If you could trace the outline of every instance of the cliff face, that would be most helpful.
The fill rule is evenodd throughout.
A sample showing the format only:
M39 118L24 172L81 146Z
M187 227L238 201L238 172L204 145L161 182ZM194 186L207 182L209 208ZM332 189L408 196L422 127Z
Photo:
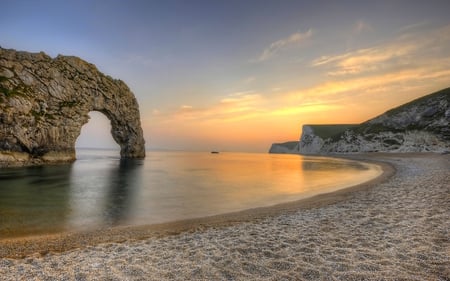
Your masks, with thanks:
M373 152L424 152L428 151L441 152L450 150L450 88L443 90L421 98L391 110L375 118L353 127L347 129L340 133L324 138L314 133L309 126L304 126L304 132L300 140L299 153L305 154L328 153Z
M95 66L76 57L66 56L59 56L53 59L44 53L30 53L4 49L0 48L0 163L21 164L25 165L39 163L65 161L73 161L75 157L75 142L80 133L82 127L89 119L88 112L93 111L100 111L108 117L112 124L111 134L121 148L121 157L126 158L140 158L145 157L145 152L143 134L140 123L140 116L137 102L133 94L124 82L114 79L99 72Z
M305 125L298 146L298 150L290 153L311 154L338 153L367 152L424 152L428 151L439 152L450 151L450 87L438 92L431 94L391 110L375 118L358 125Z

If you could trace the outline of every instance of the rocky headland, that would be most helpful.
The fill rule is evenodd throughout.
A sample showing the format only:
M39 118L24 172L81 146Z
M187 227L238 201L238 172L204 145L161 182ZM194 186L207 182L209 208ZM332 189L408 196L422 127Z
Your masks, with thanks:
M303 125L302 134L299 141L277 144L273 144L269 152L274 153L326 154L333 153L378 152L450 152L450 87L415 100L391 110L377 117L360 124L311 125Z
M124 82L110 77L100 72L94 65L74 56L59 56L52 58L44 53L32 53L0 48L0 166L28 165L61 162L69 162L75 160L75 143L81 131L81 127L89 120L88 112L99 111L106 115L111 122L112 127L111 133L115 141L121 146L121 158L145 158L145 151L143 133L141 126L138 104L133 94Z

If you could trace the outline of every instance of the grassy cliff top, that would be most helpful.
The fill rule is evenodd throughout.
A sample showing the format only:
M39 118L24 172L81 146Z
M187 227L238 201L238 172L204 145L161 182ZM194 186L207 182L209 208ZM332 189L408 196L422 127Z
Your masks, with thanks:
M345 130L359 126L359 124L328 124L324 125L306 125L304 126L309 126L313 131L313 133L323 139L331 138L344 132Z
M386 115L391 116L402 112L403 111L408 110L408 108L420 105L429 103L431 100L442 97L448 101L450 102L450 88L446 88L439 91L433 93L416 99L392 109L385 112Z

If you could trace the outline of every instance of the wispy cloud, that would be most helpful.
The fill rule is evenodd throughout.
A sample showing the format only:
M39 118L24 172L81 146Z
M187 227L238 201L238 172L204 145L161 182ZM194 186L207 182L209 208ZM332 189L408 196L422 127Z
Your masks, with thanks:
M413 31L426 27L430 23L427 21L421 21L412 24L401 27L398 31L399 33L403 33Z
M358 20L354 25L353 32L357 34L359 34L365 32L372 31L373 29L371 25L370 25L366 22L362 20Z
M444 61L440 65L436 60L435 64L425 65L417 68L385 73L376 74L369 77L362 77L342 79L335 81L330 81L324 82L312 87L294 92L287 96L290 103L301 102L310 102L325 101L339 103L339 104L351 102L355 95L364 96L366 101L370 101L373 96L372 89L381 90L389 94L391 99L395 100L395 93L392 89L407 85L413 87L420 84L424 84L431 85L435 87L446 87L450 81L450 60Z
M347 104L355 102L355 97L359 97L361 102L373 102L382 98L381 93L384 95L385 101L407 101L398 99L399 92L405 96L418 95L431 91L450 86L450 25L433 29L425 29L419 28L414 30L410 27L396 38L374 46L335 55L319 57L311 62L311 66L318 70L324 70L323 80L312 87L297 90L285 95L285 102L292 103L324 101ZM409 92L405 89L416 89Z
M261 106L264 101L261 95L257 94L252 91L246 91L244 92L238 92L225 96L218 100L215 103L205 107L197 107L189 105L180 105L177 109L165 112L165 114L159 114L158 118L164 119L164 122L179 122L179 120L201 122L218 122L216 121L226 122L246 119L250 118L259 112L261 112Z
M296 116L296 115L309 113L326 112L331 110L335 110L344 107L341 105L336 104L318 103L309 103L311 104L305 103L307 104L301 104L297 106L291 106L279 108L271 111L269 115L278 116Z
M254 76L250 76L246 78L245 77L244 82L246 84L250 84L256 81L256 77Z
M248 140L261 143L267 137L271 141L275 138L282 140L295 139L300 124L311 123L341 122L346 123L364 121L392 107L450 85L450 25L435 29L410 26L402 34L394 30L393 34L396 38L363 48L319 57L311 61L311 68L306 70L319 74L316 79L307 81L309 86L297 84L284 84L277 81L266 81L261 77L252 85L243 82L252 82L253 78L244 76L233 89L243 89L226 95L217 96L212 93L213 100L197 101L188 98L181 100L176 108L158 108L145 122L152 127L154 136L168 134L175 140L180 136L190 136L197 141L208 139L229 141L231 137L238 143ZM291 35L270 45L259 57L263 60L268 60L296 42L303 42ZM265 90L257 84L261 81L265 82Z
M441 54L450 48L450 26L447 26L428 33L429 34L422 34L404 33L395 40L382 44L373 47L356 50L340 54L319 57L311 62L312 67L322 67L326 69L329 76L337 76L366 74L370 72L393 71L403 67L409 67L419 64L421 60L428 61L435 56L450 55L447 53Z
M189 105L181 105L180 108L180 110L192 110L193 108L193 106Z
M244 96L248 95L253 94L256 92L252 90L248 90L246 91L242 91L234 92L227 95L230 97Z
M259 62L265 61L275 56L277 53L291 45L300 43L305 41L311 37L313 33L313 32L310 28L308 31L304 33L298 32L294 33L287 37L279 40L272 43L266 48L265 48L256 61Z
M324 66L331 70L327 74L332 76L351 74L358 74L378 70L392 64L398 65L402 59L413 53L417 48L417 46L412 44L393 44L395 45L382 46L370 48L362 49L334 56L324 56L317 59L312 62L312 66Z

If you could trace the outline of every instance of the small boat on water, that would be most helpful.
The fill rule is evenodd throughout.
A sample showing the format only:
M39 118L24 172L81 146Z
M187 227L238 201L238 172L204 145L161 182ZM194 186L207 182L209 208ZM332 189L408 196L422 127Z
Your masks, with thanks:
M211 154L219 154L219 151L211 151Z

